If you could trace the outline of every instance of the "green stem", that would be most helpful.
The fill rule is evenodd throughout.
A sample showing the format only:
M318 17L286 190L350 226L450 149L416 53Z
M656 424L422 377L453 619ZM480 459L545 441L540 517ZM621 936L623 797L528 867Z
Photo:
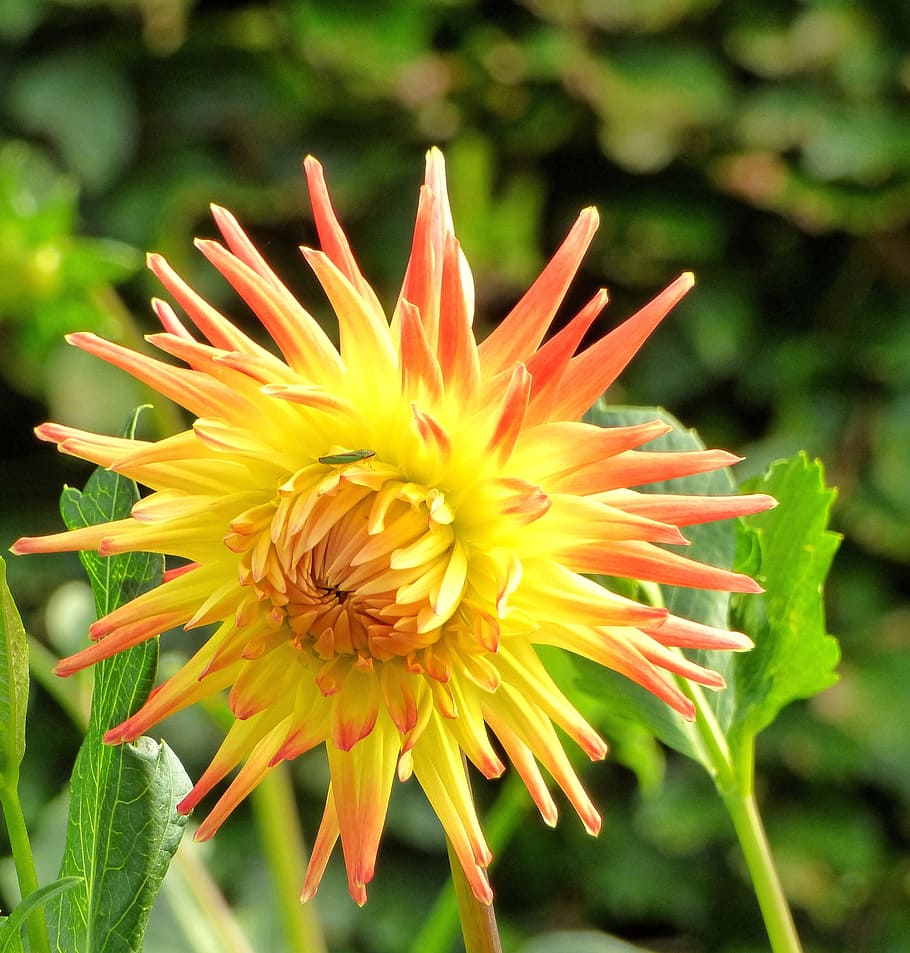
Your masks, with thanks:
M501 945L492 904L488 905L483 903L476 898L450 841L447 836L447 846L453 882L465 946L465 953L501 953Z
M697 714L693 729L705 755L702 763L708 769L729 814L746 861L773 953L801 953L801 947L789 907L781 885L755 799L753 788L753 749L751 745L744 746L740 755L746 766L738 771L725 737L701 688L690 683L685 686L696 707Z
M483 821L485 835L494 857L498 857L529 812L531 802L527 790L515 771L511 771L501 783L497 799ZM445 953L450 949L459 924L459 911L452 883L444 887L417 934L412 939L408 948L411 953Z
M486 905L476 898L451 842L447 835L446 841L454 891L465 944L465 953L501 953L501 944L492 903ZM462 763L469 791L470 791L470 777L467 758L462 751Z
M285 936L291 953L326 953L326 944L313 900L302 904L298 898L304 878L307 852L304 844L290 776L286 765L282 764L258 785L251 796L254 815L268 866L272 875Z
M724 797L724 802L731 817L747 864L771 944L774 953L801 953L801 946L789 908L774 864L766 834L753 793L745 795Z
M38 889L38 880L24 816L18 794L18 775L9 778L0 787L0 804L4 817L18 879L21 898L26 898ZM31 912L27 919L27 930L32 953L50 953L49 939L43 909L39 907Z

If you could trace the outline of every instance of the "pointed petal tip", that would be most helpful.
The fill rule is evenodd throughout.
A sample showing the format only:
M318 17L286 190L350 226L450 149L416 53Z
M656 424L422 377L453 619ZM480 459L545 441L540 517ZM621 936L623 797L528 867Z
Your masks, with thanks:
M681 716L687 723L694 723L696 719L696 709L694 703L686 697L684 700L680 700L679 704L675 704L672 706Z
M486 871L481 867L477 866L471 871L465 871L468 880L475 898L481 903L487 906L491 906L493 902L494 896Z
M595 837L599 836L602 828L602 818L599 812L593 809L581 818L585 830L590 836Z
M124 725L118 725L106 732L103 736L102 740L104 744L111 745L115 745L131 739L127 738L127 732L124 731Z
M731 591L739 592L745 594L761 594L765 592L765 588L756 580L749 576L742 574L735 574L740 585L737 589Z
M579 218L591 219L590 225L594 228L599 227L600 221L599 211L596 206L591 205L582 209L579 214Z
M589 746L585 748L585 751L588 755L591 761L600 761L605 760L609 752L609 747L603 739L597 737L596 741L600 743L595 747Z
M29 545L33 538L27 537L22 537L17 540L9 547L9 551L15 555L25 555L32 551Z
M200 843L210 840L214 835L215 831L206 827L204 821L196 830L193 836L193 840ZM177 805L177 813L185 815L189 814L191 809L184 809L184 801Z

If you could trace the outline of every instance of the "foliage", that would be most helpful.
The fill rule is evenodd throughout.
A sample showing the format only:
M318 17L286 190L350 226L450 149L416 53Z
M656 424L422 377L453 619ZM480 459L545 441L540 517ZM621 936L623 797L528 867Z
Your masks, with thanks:
M104 733L136 711L151 691L157 667L158 647L155 638L96 665L89 726L73 768L65 850L60 877L78 877L78 887L62 894L52 909L57 949L84 953L140 950L154 899L186 824L186 817L176 814L176 804L192 787L180 762L166 744L143 737L133 744L112 746L103 744ZM133 553L103 557L92 551L79 554L92 585L97 615L101 617L161 582L164 557ZM67 486L61 497L61 511L68 529L125 518L139 497L135 484L114 472L96 470L83 492ZM126 435L134 435L137 415L130 422Z

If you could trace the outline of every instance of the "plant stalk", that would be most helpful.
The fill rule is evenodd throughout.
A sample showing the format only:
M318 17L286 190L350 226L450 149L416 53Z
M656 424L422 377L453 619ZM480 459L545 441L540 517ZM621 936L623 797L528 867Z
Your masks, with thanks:
M728 743L700 686L688 683L687 690L696 707L697 715L693 730L706 755L704 763L730 816L748 868L773 953L802 953L802 949L771 853L770 847L754 796L753 781L754 754L752 745L744 745L740 750L742 765L735 764Z
M501 953L502 949L493 907L483 903L476 898L448 836L446 840L453 882L465 946L465 953Z
M11 848L19 885L21 898L25 899L38 889L39 885L27 829L18 793L18 776L4 779L0 787L0 807L3 813ZM29 941L32 953L51 953L43 907L38 907L29 914L26 922Z
M784 894L770 850L768 839L759 812L753 792L744 795L723 797L724 802L733 822L746 862L762 914L772 949L776 953L801 953L801 946L789 907Z

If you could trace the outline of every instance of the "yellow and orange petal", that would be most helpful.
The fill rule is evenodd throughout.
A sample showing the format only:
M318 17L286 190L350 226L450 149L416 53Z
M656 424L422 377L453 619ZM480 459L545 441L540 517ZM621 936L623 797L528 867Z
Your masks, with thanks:
M748 649L747 637L692 622L612 593L584 575L596 573L735 592L759 591L750 578L694 561L664 546L686 542L679 527L756 512L774 504L766 495L708 498L638 492L647 483L728 467L739 459L720 450L654 453L646 444L669 429L660 421L609 430L578 422L694 282L686 273L631 318L581 353L575 351L608 299L602 289L557 333L543 342L598 225L597 212L586 208L530 290L481 344L473 336L474 287L466 258L454 234L441 152L429 152L410 256L399 297L389 317L361 272L335 214L318 161L304 162L320 249L301 248L338 318L339 349L264 261L229 211L212 206L224 243L200 239L196 245L263 324L278 353L256 343L191 289L160 255L147 262L185 317L160 298L152 302L164 330L147 340L181 365L141 354L90 334L70 335L71 343L135 376L186 408L195 417L191 429L157 442L127 441L48 423L37 434L63 451L119 472L150 488L127 520L15 543L15 553L94 549L104 554L151 550L187 561L166 573L163 584L92 624L91 645L57 665L64 676L176 626L214 625L214 635L130 718L107 734L110 744L133 740L171 713L227 689L235 721L213 761L179 808L186 812L236 770L197 834L209 838L240 801L278 764L324 744L332 780L302 893L312 897L339 838L354 899L365 902L393 784L415 776L436 812L479 900L493 897L486 871L491 859L467 785L463 756L488 778L503 773L503 752L524 780L546 824L557 822L548 774L593 834L601 820L565 754L557 727L597 760L607 747L547 674L534 646L555 645L623 673L690 719L695 714L676 677L721 689L721 676L684 658L680 648Z

